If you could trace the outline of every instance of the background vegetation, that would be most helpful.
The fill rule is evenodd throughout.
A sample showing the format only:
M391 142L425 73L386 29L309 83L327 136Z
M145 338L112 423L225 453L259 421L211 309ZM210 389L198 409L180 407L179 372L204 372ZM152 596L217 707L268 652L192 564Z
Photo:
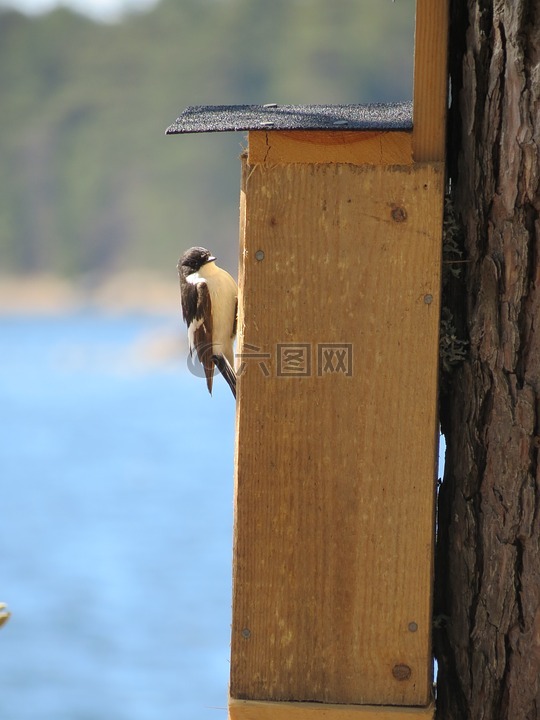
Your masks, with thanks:
M0 12L0 275L50 272L69 278L110 275L123 269L150 269L165 274L174 273L178 253L193 244L206 244L220 254L228 268L236 270L239 171L237 159L243 142L242 134L164 137L164 131L186 106L196 104L357 102L405 100L412 96L414 0L213 0L164 0L150 12L130 15L117 24L99 24L63 9L33 19L11 11Z

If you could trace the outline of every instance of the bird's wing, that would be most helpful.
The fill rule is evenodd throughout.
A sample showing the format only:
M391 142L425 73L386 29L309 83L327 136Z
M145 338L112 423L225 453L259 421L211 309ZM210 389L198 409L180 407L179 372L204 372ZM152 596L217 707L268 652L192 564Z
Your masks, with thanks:
M235 339L237 332L238 310L238 298L236 298L233 327L232 329L231 338Z
M212 358L212 349L213 345L212 334L212 311L210 294L206 282L200 281L196 283L182 282L181 295L183 316L188 328L188 335L191 353L195 348L199 360L204 369L208 390L212 392L214 365Z

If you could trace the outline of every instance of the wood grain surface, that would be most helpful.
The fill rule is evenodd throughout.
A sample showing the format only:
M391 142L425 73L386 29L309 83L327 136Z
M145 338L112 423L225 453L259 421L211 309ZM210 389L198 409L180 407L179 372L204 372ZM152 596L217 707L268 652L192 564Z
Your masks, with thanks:
M394 705L427 705L431 697L431 598L437 418L436 414L443 173L442 164L389 167L344 165L248 165L244 157L241 211L242 247L240 282L239 352L235 505L231 696L236 699Z

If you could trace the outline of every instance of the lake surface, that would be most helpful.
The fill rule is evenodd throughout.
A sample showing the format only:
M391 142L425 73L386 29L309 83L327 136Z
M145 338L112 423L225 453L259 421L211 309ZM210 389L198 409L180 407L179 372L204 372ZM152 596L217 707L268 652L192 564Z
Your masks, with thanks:
M229 657L234 429L234 402L226 384L217 376L213 398L208 395L204 382L186 371L185 350L172 351L175 336L185 334L179 318L130 316L118 317L90 313L57 317L0 317L0 600L8 603L13 617L0 631L0 716L1 720L220 720L226 718Z

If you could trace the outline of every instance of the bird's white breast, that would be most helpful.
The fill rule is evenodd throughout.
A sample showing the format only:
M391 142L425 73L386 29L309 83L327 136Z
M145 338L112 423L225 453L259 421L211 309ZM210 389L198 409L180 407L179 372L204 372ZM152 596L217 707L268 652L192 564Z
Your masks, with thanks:
M190 275L186 278L189 283L196 284L206 282L210 296L212 308L213 332L212 337L214 354L223 354L234 369L233 341L234 343L233 329L235 322L237 291L236 283L229 273L218 267L213 261L206 264L198 271ZM188 329L190 346L192 342L192 336L196 329L201 324L202 320L192 324L193 330Z

